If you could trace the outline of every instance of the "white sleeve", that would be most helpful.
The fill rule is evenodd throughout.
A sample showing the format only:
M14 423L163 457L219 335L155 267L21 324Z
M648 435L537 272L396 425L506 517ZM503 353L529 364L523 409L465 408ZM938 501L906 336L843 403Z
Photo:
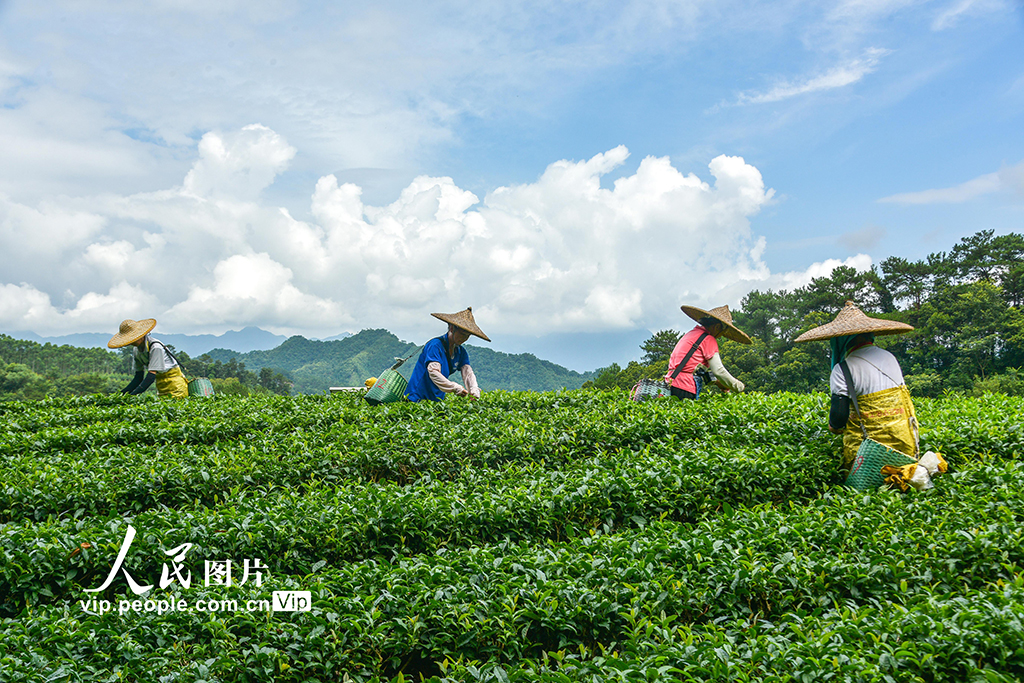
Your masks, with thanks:
M461 371L462 377L466 388L471 395L479 399L481 393L471 366L467 364L462 366Z
M708 362L709 368L711 372L716 378L724 383L731 389L737 392L743 392L746 386L740 381L736 379L725 369L720 357L720 354L716 352Z
M839 364L832 368L829 381L831 393L841 396L848 396L847 383L841 367Z
M458 395L465 395L467 392L462 386L450 380L442 374L440 362L429 362L427 366L428 375L437 388L444 392L449 393L454 392Z

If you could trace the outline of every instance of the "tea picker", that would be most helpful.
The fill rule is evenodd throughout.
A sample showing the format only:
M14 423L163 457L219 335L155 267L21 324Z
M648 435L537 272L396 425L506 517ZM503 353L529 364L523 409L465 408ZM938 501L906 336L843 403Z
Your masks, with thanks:
M678 340L669 358L668 371L662 380L643 379L634 386L630 397L635 401L641 401L651 398L670 395L680 399L697 399L706 384L713 382L726 391L744 392L745 385L726 370L719 354L718 337L724 337L745 344L751 344L750 338L733 324L731 313L726 305L709 310L685 305L680 309L699 324Z
M163 343L149 334L158 322L154 319L135 320L127 319L120 324L119 332L108 341L108 347L113 349L133 345L133 360L134 378L120 393L135 395L143 394L155 381L158 393L161 397L186 398L191 395L213 395L212 383L206 378L196 378L190 381L186 380L180 364L173 354Z
M427 342L415 365L404 395L411 401L429 400L442 401L449 392L459 396L468 396L472 401L480 397L480 390L471 366L468 352L463 345L471 335L491 341L476 323L470 308L454 313L432 313L431 315L448 324L448 332ZM455 372L459 372L463 381L463 386L448 379Z
M874 345L876 336L902 334L915 329L907 323L868 317L852 301L848 301L833 321L802 333L794 342L829 341L831 354L829 431L843 435L843 467L849 469L846 484L861 489L875 488L888 482L906 490L907 486L930 488L930 467L937 473L945 470L945 462L939 454L930 453L930 460L918 472L919 442L918 424L912 400L898 362L893 354Z

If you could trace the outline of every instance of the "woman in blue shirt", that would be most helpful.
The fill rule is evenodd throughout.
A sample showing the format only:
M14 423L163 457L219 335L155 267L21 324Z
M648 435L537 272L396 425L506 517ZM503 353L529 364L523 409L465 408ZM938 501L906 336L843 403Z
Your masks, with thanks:
M491 341L476 324L470 307L454 314L432 313L434 317L448 323L448 330L446 334L428 341L418 359L409 381L405 394L410 401L429 400L439 401L444 399L446 393L454 393L459 396L468 396L472 401L480 397L480 390L471 366L468 353L463 345L472 334L487 341ZM447 378L457 370L461 373L464 386Z

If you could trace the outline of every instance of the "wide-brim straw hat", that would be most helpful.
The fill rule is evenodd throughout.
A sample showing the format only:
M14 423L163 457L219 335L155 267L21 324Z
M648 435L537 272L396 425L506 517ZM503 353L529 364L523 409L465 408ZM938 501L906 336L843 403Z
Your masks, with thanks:
M743 344L752 344L751 339L734 325L731 313L727 305L722 306L708 310L705 310L694 306L682 305L681 310L694 320L698 322L703 318L710 317L715 319L722 323L726 328L721 335Z
M489 342L491 341L483 331L478 327L472 314L472 308L468 306L465 310L450 314L442 313L432 313L431 315L445 322L453 325L485 340Z
M133 343L137 341L147 334L154 328L157 323L156 319L146 319L137 321L129 319L125 319L120 325L119 332L112 337L108 342L107 346L110 348L120 348Z
M900 334L915 330L911 325L896 321L873 318L866 315L859 309L853 301L847 301L844 307L832 322L811 329L798 336L794 341L801 342L831 339L835 337L854 335L864 333L873 333L877 335L889 335Z

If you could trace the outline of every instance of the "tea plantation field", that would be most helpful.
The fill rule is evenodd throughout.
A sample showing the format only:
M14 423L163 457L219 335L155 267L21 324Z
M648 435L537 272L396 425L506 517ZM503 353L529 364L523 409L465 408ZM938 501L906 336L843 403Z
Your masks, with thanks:
M482 400L369 407L357 397L227 397L181 402L104 397L0 403L0 681L11 681L694 681L1017 681L1024 678L1024 399L1004 397L916 399L924 448L943 452L952 467L927 493L857 492L838 485L839 438L827 432L825 395L745 395L633 404L622 395L575 391L551 393L487 393Z

